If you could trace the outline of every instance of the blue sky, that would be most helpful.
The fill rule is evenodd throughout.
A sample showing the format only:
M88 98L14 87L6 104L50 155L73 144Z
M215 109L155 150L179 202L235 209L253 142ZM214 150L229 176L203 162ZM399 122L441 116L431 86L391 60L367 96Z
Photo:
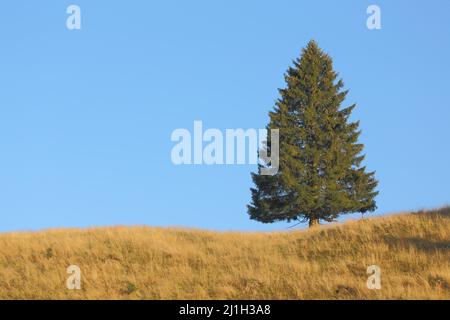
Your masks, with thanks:
M450 146L450 1L228 1L19 1L3 2L0 12L0 231L27 230L55 227L76 227L114 225L184 226L222 230L284 230L289 224L281 223L266 225L248 219L245 206L250 202L251 173L256 166L174 166L170 158L172 130L179 128L192 129L194 120L202 120L206 128L263 128L268 120L268 113L278 96L277 88L284 87L283 73L312 37L333 57L335 66L349 90L348 103L359 104L352 117L360 120L368 168L375 171L380 182L377 215L404 210L441 206L450 202ZM71 4L80 5L82 29L70 31L66 27L66 8ZM372 3L381 7L382 30L367 30L366 9Z

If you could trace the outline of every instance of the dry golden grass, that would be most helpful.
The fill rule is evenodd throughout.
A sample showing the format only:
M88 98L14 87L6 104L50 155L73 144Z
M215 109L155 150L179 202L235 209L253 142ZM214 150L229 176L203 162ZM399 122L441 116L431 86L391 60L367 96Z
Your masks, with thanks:
M450 207L434 211L361 220L323 227L314 230L271 233L221 233L191 230L138 227L122 227L81 230L55 230L33 233L13 233L0 235L0 299L450 299ZM82 269L82 290L68 290L66 286L66 268L74 263ZM382 290L369 290L366 285L367 277L366 268L373 264L381 266Z

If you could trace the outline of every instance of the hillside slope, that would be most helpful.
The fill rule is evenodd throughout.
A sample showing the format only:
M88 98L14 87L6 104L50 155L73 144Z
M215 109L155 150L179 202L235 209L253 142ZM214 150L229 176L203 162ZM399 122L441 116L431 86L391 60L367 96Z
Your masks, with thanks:
M141 227L122 227L79 230L53 230L34 233L12 233L0 235L0 299L99 299L211 299L391 299L450 299L450 207L433 211L362 220L323 227L316 230L269 233L221 233L191 230ZM82 290L67 290L66 285L68 265L79 265L82 273ZM368 290L366 267L375 264L381 268L381 290Z

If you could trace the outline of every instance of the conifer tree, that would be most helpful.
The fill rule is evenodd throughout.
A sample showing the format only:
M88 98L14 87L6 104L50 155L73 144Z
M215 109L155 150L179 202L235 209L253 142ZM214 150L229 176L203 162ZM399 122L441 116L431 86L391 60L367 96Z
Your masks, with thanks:
M366 172L366 168L361 165L364 158L362 154L363 145L358 143L359 131L359 122L350 122L349 117L355 106L341 107L347 93L341 80L337 80L337 73L333 71L332 58L320 49L315 41L311 40L303 50L300 58L296 59L285 75L286 88L279 90L281 96L277 101L273 111L269 112L270 121L266 129L279 129L279 171L274 175L262 175L261 170L265 164L259 165L258 173L252 173L252 178L256 187L251 189L253 203L247 207L250 218L265 223L284 220L289 221L309 222L310 227L319 224L320 220L332 222L341 214L357 212L365 213L376 209L375 197L378 193L375 189L378 183L374 176L374 172ZM270 153L270 139L266 146L266 152Z

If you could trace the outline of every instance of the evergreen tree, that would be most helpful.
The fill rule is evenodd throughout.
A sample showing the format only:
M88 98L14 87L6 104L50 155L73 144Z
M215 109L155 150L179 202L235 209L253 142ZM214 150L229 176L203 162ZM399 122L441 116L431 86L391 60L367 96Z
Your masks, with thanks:
M340 108L348 92L343 89L343 80L337 80L337 74L333 70L331 57L322 51L313 39L303 51L301 58L295 60L285 76L287 88L279 90L281 97L277 100L274 110L269 113L270 119L267 129L279 129L279 171L274 175L261 175L263 165L259 165L258 173L252 173L252 178L256 187L251 189L253 203L247 207L250 218L265 223L269 223L281 220L307 222L312 226L319 224L319 220L333 221L341 214L356 212L365 213L376 209L375 197L378 193L375 189L378 183L374 176L374 172L367 172L365 167L361 166L363 145L358 143L359 131L359 122L349 122L349 116L356 105ZM270 155L270 139L265 147Z

